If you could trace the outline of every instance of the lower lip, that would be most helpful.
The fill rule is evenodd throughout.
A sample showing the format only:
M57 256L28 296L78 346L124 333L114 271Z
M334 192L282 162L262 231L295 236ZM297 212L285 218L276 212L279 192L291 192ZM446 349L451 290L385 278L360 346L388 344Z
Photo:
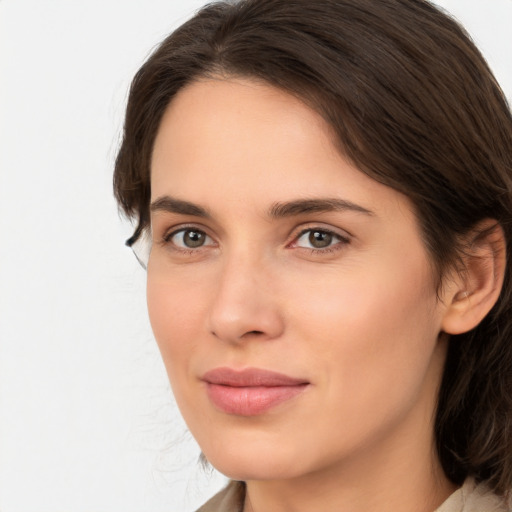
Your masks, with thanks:
M241 416L255 416L263 413L272 408L297 396L303 392L308 384L287 386L257 387L234 387L207 383L207 392L210 399L216 407L226 413Z

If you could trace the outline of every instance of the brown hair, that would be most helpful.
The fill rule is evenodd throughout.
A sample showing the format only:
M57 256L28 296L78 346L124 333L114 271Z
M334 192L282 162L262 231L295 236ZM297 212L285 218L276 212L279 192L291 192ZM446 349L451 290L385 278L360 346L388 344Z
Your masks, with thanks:
M438 403L435 427L438 452L446 475L458 485L468 476L487 481L500 494L512 488L512 285L509 262L512 251L512 118L507 103L487 64L464 30L452 19L425 0L244 0L236 2L220 2L208 5L163 41L135 76L129 95L123 141L117 157L114 178L115 195L123 211L139 223L129 243L133 243L149 225L150 159L155 138L164 111L176 93L187 84L201 77L223 74L259 79L297 96L317 111L330 125L343 153L369 176L407 195L413 203L439 282L444 270L455 262L461 250L457 241L483 219L495 219L503 228L507 242L507 269L501 296L490 314L474 330L451 338Z

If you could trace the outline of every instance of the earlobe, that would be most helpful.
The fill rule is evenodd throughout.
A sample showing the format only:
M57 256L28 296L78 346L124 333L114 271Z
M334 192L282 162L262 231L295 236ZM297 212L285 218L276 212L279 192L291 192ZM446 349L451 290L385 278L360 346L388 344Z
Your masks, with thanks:
M449 334L459 334L467 332L475 327L482 321L492 308L498 299L502 287L506 264L506 242L503 230L496 220L486 219L478 224L467 236L462 260L464 267L463 272L458 272L447 287L444 301L446 308L442 323L442 330Z

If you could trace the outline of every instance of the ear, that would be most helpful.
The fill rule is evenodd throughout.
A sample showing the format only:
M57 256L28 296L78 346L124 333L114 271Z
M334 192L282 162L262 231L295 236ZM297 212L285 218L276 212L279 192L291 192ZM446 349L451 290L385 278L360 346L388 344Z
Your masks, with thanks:
M498 221L487 219L478 224L465 238L464 251L461 259L464 266L460 272L455 270L441 295L446 308L442 321L442 330L449 334L459 334L470 331L482 321L492 308L498 299L503 283L506 264L506 242L503 230Z

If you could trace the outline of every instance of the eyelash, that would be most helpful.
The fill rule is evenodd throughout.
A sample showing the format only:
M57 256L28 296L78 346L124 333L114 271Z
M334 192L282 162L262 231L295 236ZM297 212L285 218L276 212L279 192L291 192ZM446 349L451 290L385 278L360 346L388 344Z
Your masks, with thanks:
M314 226L302 229L298 235L294 237L293 241L289 246L308 251L313 255L320 254L324 254L322 255L333 253L343 249L347 245L350 243L350 238L334 231L323 227ZM301 247L297 245L298 241L305 235L309 233L311 234L315 232L330 236L338 240L335 244L322 248L306 247Z
M214 240L206 232L204 229L201 229L194 226L183 226L178 229L173 229L165 233L162 238L161 243L163 245L172 248L173 251L176 251L182 254L195 254L206 247L210 247L211 244L199 246L196 248L189 248L176 245L172 241L173 238L180 233L193 232L198 233L203 235L211 240Z
M288 248L295 248L303 251L307 251L311 254L316 255L320 254L324 255L333 253L343 249L346 245L350 244L350 237L341 234L329 229L317 226L304 228L296 235L294 235L292 241L285 246ZM216 246L215 242L212 244L198 246L197 248L188 248L177 245L171 241L175 236L181 233L185 234L187 231L201 234L213 241L213 238L207 234L205 230L192 226L183 226L178 229L173 229L167 232L162 237L160 244L168 247L174 251L186 255L196 254L207 247ZM306 247L302 247L297 245L301 238L310 233L315 232L330 236L337 240L337 242L324 248Z

